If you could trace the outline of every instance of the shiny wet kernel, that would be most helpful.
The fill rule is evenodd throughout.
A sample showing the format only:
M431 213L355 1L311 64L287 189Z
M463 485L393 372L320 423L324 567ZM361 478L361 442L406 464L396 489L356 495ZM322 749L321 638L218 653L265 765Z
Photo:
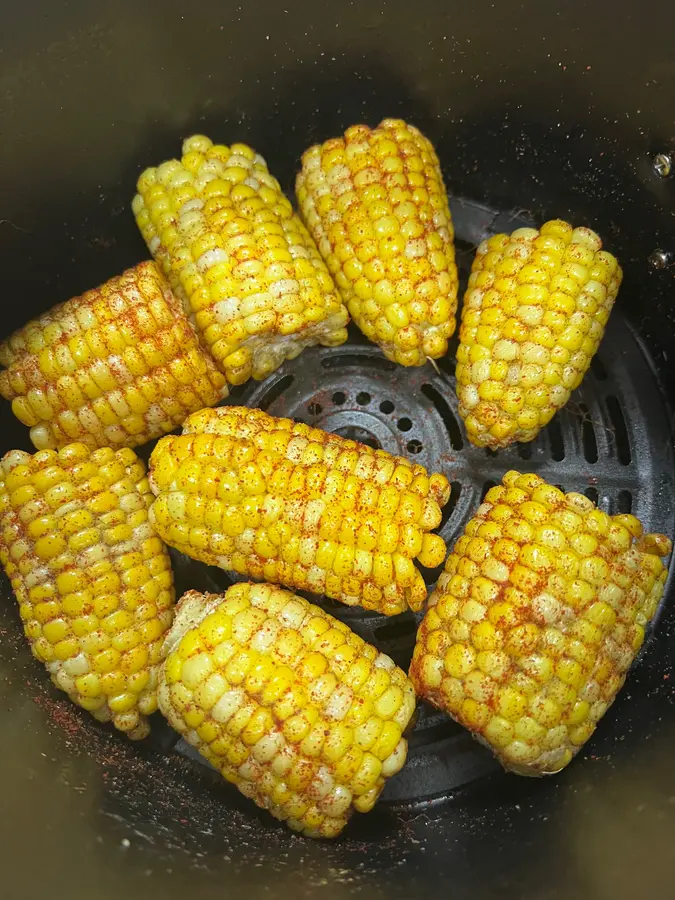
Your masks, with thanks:
M506 768L527 775L560 771L578 752L623 685L628 669L644 639L644 630L663 592L667 571L659 556L669 556L673 545L664 535L645 535L637 518L602 514L585 496L564 493L536 476L508 472L499 486L492 488L449 556L419 631L409 675L419 696L448 713L492 749Z
M237 583L221 597L190 591L182 597L167 643L169 650L160 674L159 707L167 718L227 779L271 814L309 837L334 837L343 829L354 809L366 813L375 803L387 779L404 765L408 744L402 736L413 714L416 699L410 681L395 664L319 608L277 587L265 584ZM353 658L352 666L364 663L373 674L356 686L343 668L343 658ZM288 664L279 666L278 658L285 658Z
M45 663L53 682L77 704L137 739L149 732L147 717L156 709L157 678L164 636L172 621L173 583L168 553L147 518L152 496L143 464L130 449L92 449L81 443L72 443L57 451L46 449L31 455L13 450L0 461L0 561L12 579L26 635L35 656ZM31 519L23 514L27 506L12 501L11 489L19 476L23 486L35 489L27 504L41 504L54 513ZM14 559L19 549L26 570L17 574Z

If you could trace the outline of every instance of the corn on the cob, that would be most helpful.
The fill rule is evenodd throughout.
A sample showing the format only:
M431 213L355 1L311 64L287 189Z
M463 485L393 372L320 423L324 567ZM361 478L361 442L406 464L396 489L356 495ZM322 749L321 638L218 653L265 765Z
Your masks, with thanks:
M201 346L179 303L152 262L144 262L98 288L59 305L26 325L0 345L0 364L7 368L0 372L0 394L12 402L13 413L30 429L31 442L39 449L60 447L77 440L91 447L139 445L173 430L189 413L216 403L227 394L225 380Z
M632 515L607 515L581 494L562 492L535 475L508 472L500 486L493 487L450 555L420 629L409 675L418 694L451 715L493 750L505 767L521 774L555 773L566 766L590 736L622 686L662 594L667 572L660 558L671 553L671 540L660 534L643 535L640 521Z
M151 519L163 539L190 557L260 580L323 594L351 605L356 604L391 615L423 606L428 591L413 559L428 567L441 564L445 556L444 541L429 531L441 523L441 506L448 501L450 489L446 478L400 458L286 419L276 419L256 409L224 407L197 413L185 420L183 435L161 439L150 461L150 482L157 498L151 509Z
M369 339L379 344L388 358L404 365L417 366L446 355L449 337L455 332L458 282L454 253L452 222L438 159L431 143L414 127L400 120L386 119L374 130L362 125L349 128L343 138L332 139L305 152L295 187L302 214L324 257L354 321Z
M456 372L459 407L471 443L496 449L517 441L530 441L568 401L570 394L581 382L598 347L623 276L615 257L603 250L600 237L588 228L574 228L567 222L552 219L539 229L521 228L509 235L498 234L482 242L477 251L463 304Z
M284 590L266 584L241 584L233 586L222 596L188 591L179 603L174 624L167 638L168 654L160 674L159 707L174 728L246 796L297 831L312 837L335 837L343 829L353 811L370 812L388 778L400 770L406 760L407 742L402 735L415 709L415 695L409 679L392 661L321 609Z
M133 209L145 241L193 320L202 339L230 383L241 384L251 377L263 380L285 360L294 358L306 347L317 344L333 347L346 341L347 312L336 293L333 282L309 234L270 173L263 158L243 144L215 145L205 136L195 135L184 142L182 159L167 161L157 168L149 168L140 176Z
M157 709L157 682L164 638L172 619L174 598L172 572L167 550L147 519L152 496L143 464L130 449L102 448L92 451L81 443L73 443L56 452L47 448L32 455L16 450L5 455L0 464L0 558L17 597L24 629L35 657L46 665L54 684L101 721L109 721L133 738L142 738L150 731L146 717Z

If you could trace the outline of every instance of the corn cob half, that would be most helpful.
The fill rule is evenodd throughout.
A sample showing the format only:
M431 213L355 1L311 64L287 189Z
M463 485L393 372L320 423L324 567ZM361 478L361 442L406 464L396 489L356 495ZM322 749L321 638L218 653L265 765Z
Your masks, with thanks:
M644 640L645 629L663 593L667 571L659 557L670 555L672 542L660 534L643 535L640 521L632 515L607 515L581 494L562 492L535 475L508 471L501 485L492 488L449 556L418 634L410 675L418 695L444 710L493 750L505 767L520 774L537 775L557 772L567 765L589 737L623 685L627 671Z
M333 276L354 321L369 339L380 345L388 358L404 365L418 366L446 355L449 337L455 332L458 282L453 243L453 226L438 159L431 143L414 127L396 119L385 119L373 130L363 125L348 128L343 138L335 138L306 150L295 186L301 212Z
M54 684L101 721L109 721L134 739L145 737L150 729L146 717L157 709L157 682L164 638L172 620L174 596L169 554L147 518L152 497L143 464L130 449L90 449L76 442L57 451L43 450L32 455L14 450L3 457L0 466L0 559L16 594L24 629L35 657L46 665Z
M200 344L180 305L152 262L144 262L90 292L59 305L28 324L0 344L0 364L6 367L0 374L0 394L12 402L13 413L30 429L31 442L39 449L60 447L77 440L91 447L114 446L137 446L173 430L189 413L214 404L227 395L225 380Z
M311 837L335 837L343 829L353 811L370 812L389 777L399 771L407 758L407 741L402 736L416 707L412 683L392 661L321 609L288 592L268 584L241 584L233 585L223 596L188 592L179 603L175 622L167 638L168 654L160 675L159 707L174 728L246 796L297 831Z
M413 560L427 566L438 566L445 558L445 544L440 536L428 533L441 522L441 507L449 498L450 489L446 478L392 455L255 409L223 407L194 414L185 421L183 435L164 438L152 452L149 480L157 498L151 509L152 522L165 541L191 557L253 578L326 595L342 602L392 615L410 608L420 610L427 596L425 583Z
M148 168L139 179L133 210L145 241L195 323L200 336L229 382L239 385L251 377L264 379L286 359L292 359L310 345L337 346L346 340L347 311L336 294L333 282L310 236L269 171L263 158L244 144L214 145L207 137L196 135L184 141L182 159L168 161L156 168Z
M603 250L599 236L586 227L574 228L565 221L551 220L538 229L520 228L510 235L498 234L482 242L477 251L463 304L456 372L459 407L471 443L496 449L517 441L530 441L568 401L572 391L579 386L600 343L622 279L622 272L614 256Z

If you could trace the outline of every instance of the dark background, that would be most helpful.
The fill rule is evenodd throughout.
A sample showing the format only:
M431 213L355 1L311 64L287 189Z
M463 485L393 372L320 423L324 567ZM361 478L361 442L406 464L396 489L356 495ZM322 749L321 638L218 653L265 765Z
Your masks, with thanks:
M675 148L675 10L670 2L485 2L274 0L251 2L0 0L0 214L1 334L6 334L40 310L93 286L147 256L129 210L136 178L144 167L180 153L180 139L197 130L227 144L240 139L256 146L289 191L303 149L361 120L373 125L385 116L403 116L421 127L436 144L450 192L540 221L555 215L597 228L626 270L619 305L646 341L666 390L675 386L673 268L654 269L648 259L656 248L675 253L675 178L660 179L651 166L654 152ZM675 720L669 676L672 642L663 635L617 707L633 710L628 734L608 733L600 755L591 753L555 780L533 783L501 777L433 812L359 820L349 840L327 847L292 837L235 800L231 791L216 794L182 786L181 772L153 765L140 753L97 733L77 711L67 716L39 686L44 676L19 642L15 611L2 609L0 683L0 871L7 900L107 898L257 896L432 896L598 900L642 896L675 897L672 849L675 839ZM9 442L6 411L0 421Z

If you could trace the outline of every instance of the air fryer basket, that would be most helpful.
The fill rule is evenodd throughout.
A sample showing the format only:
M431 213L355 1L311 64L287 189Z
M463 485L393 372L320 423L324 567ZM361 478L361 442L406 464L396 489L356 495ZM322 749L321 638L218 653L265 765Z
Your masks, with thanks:
M290 193L301 150L356 123L398 114L418 124L437 145L452 203L463 289L475 247L487 235L558 216L595 227L625 267L625 282L593 367L568 405L533 442L496 453L468 445L456 408L453 346L438 368L398 368L353 330L346 346L308 350L265 381L236 388L230 401L258 407L407 456L444 473L454 486L440 532L452 544L486 492L510 468L536 472L567 490L582 491L608 512L633 511L650 530L675 535L675 471L672 412L675 359L673 184L669 174L675 70L671 45L675 14L663 0L649 12L631 1L613 15L574 0L559 8L527 0L522 4L416 2L202 4L192 9L172 0L39 2L17 7L3 1L0 109L4 140L0 145L0 263L4 278L3 335L54 303L100 282L146 256L129 209L135 178L144 164L176 154L182 137L193 131L256 145ZM675 680L671 686L673 578L626 687L579 758L563 774L540 781L504 775L491 756L448 718L422 704L405 769L390 783L372 815L354 817L342 839L329 845L298 838L238 796L161 720L143 746L133 746L93 722L51 687L25 646L8 582L0 583L0 794L5 800L0 829L0 863L7 900L32 900L48 890L53 897L140 898L152 890L163 897L260 896L428 896L444 890L462 896L515 898L675 896L668 864L675 827ZM322 599L318 602L406 667L418 622L411 613L388 619ZM223 589L230 577L173 553L179 588ZM28 447L27 433L1 404L2 447ZM430 586L440 573L424 572Z

